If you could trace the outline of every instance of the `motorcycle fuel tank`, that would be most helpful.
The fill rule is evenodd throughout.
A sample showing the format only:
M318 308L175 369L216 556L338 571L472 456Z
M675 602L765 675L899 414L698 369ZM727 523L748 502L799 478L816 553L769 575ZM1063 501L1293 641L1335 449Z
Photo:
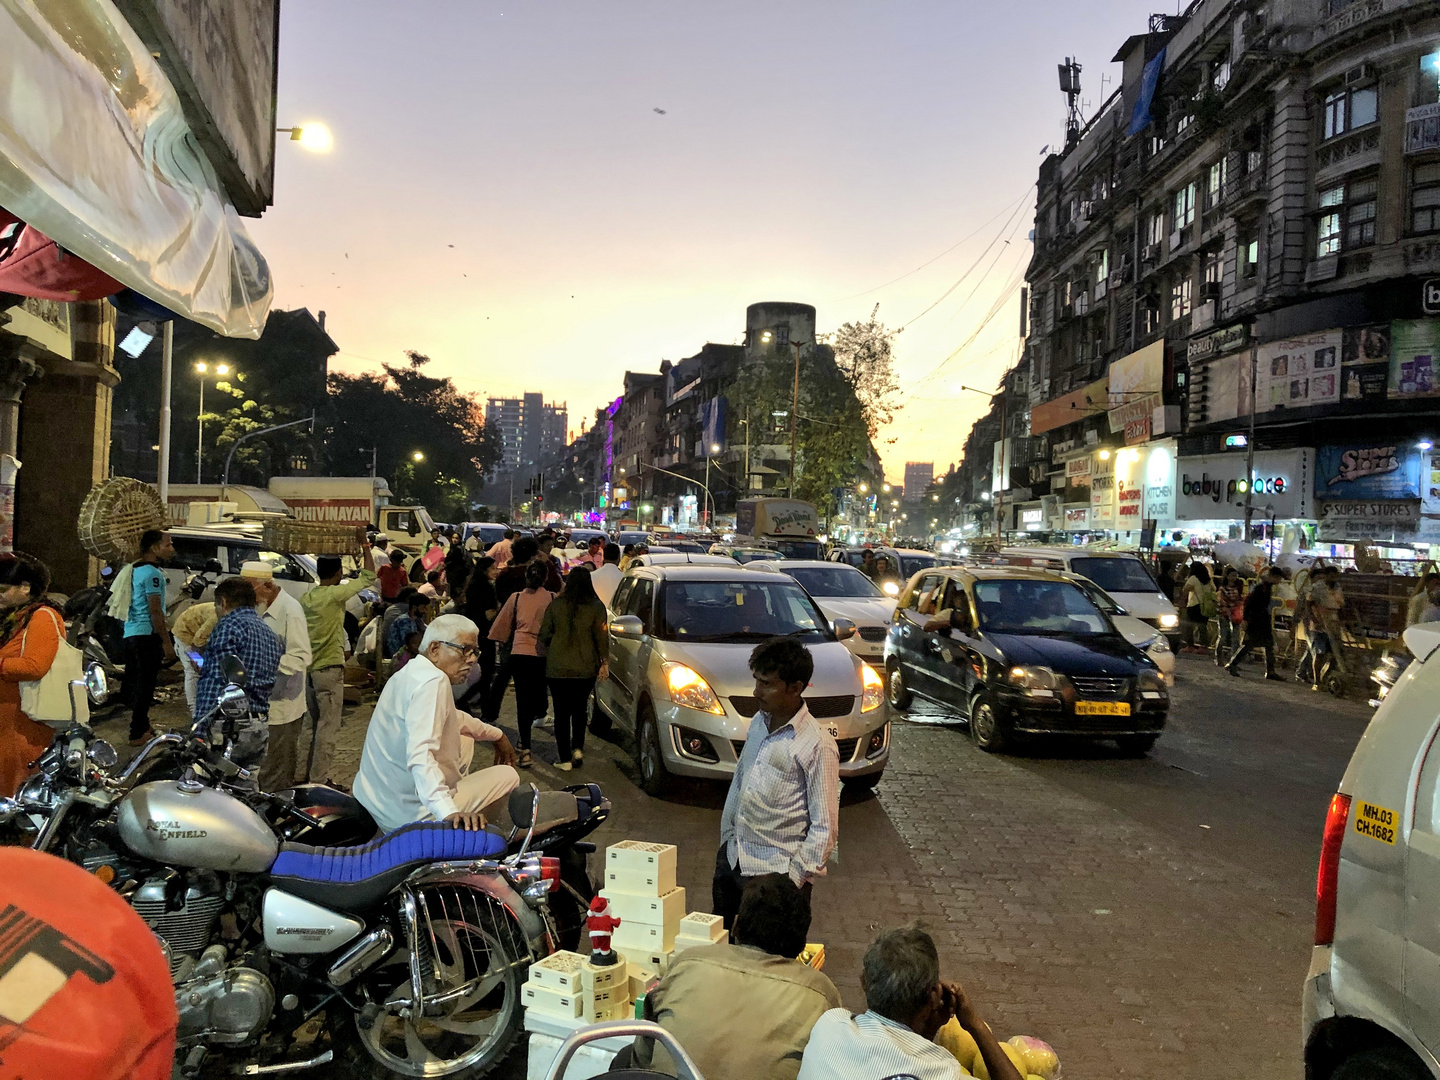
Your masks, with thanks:
M122 800L116 821L123 841L135 854L169 865L237 872L259 873L269 869L278 854L279 842L265 820L243 803L229 795L198 785L168 780L142 784Z

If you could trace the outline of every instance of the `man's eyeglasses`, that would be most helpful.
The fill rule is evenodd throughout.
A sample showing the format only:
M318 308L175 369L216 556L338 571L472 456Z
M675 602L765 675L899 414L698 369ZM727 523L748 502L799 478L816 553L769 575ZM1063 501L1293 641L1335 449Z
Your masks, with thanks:
M479 655L479 650L477 646L473 645L466 645L450 641L440 641L439 643L450 647L460 652L465 659L476 659Z

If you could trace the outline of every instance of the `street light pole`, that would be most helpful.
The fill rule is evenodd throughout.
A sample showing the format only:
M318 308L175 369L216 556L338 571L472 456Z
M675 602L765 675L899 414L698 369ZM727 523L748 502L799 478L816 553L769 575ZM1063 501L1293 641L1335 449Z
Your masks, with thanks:
M173 319L165 322L162 334L162 364L159 453L157 473L157 487L160 500L168 515L168 501L172 416L173 348Z
M203 462L203 437L204 389L205 381L203 372L201 372L199 388L199 403L197 413L197 472L196 485L203 484L202 474Z

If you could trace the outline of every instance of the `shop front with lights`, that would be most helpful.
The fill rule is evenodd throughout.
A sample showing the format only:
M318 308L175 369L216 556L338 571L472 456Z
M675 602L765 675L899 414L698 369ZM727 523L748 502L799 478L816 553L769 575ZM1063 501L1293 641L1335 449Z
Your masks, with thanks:
M1179 457L1177 466L1176 511L1172 541L1203 547L1220 541L1243 539L1247 496L1252 508L1252 535L1258 543L1272 544L1276 555L1283 546L1294 549L1309 547L1317 525L1313 494L1316 471L1314 449L1308 448L1257 451L1248 476L1244 452Z

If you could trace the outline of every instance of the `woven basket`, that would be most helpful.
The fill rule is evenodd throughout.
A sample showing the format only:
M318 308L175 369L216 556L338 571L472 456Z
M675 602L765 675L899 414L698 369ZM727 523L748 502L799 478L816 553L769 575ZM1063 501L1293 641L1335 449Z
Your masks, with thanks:
M302 522L290 520L269 520L264 523L262 535L264 544L268 549L283 553L341 556L345 555L360 556L367 526Z
M93 487L82 504L77 524L80 543L89 554L105 561L132 560L139 555L139 542L145 530L165 528L166 522L165 508L154 488L138 480L126 477L114 477Z

